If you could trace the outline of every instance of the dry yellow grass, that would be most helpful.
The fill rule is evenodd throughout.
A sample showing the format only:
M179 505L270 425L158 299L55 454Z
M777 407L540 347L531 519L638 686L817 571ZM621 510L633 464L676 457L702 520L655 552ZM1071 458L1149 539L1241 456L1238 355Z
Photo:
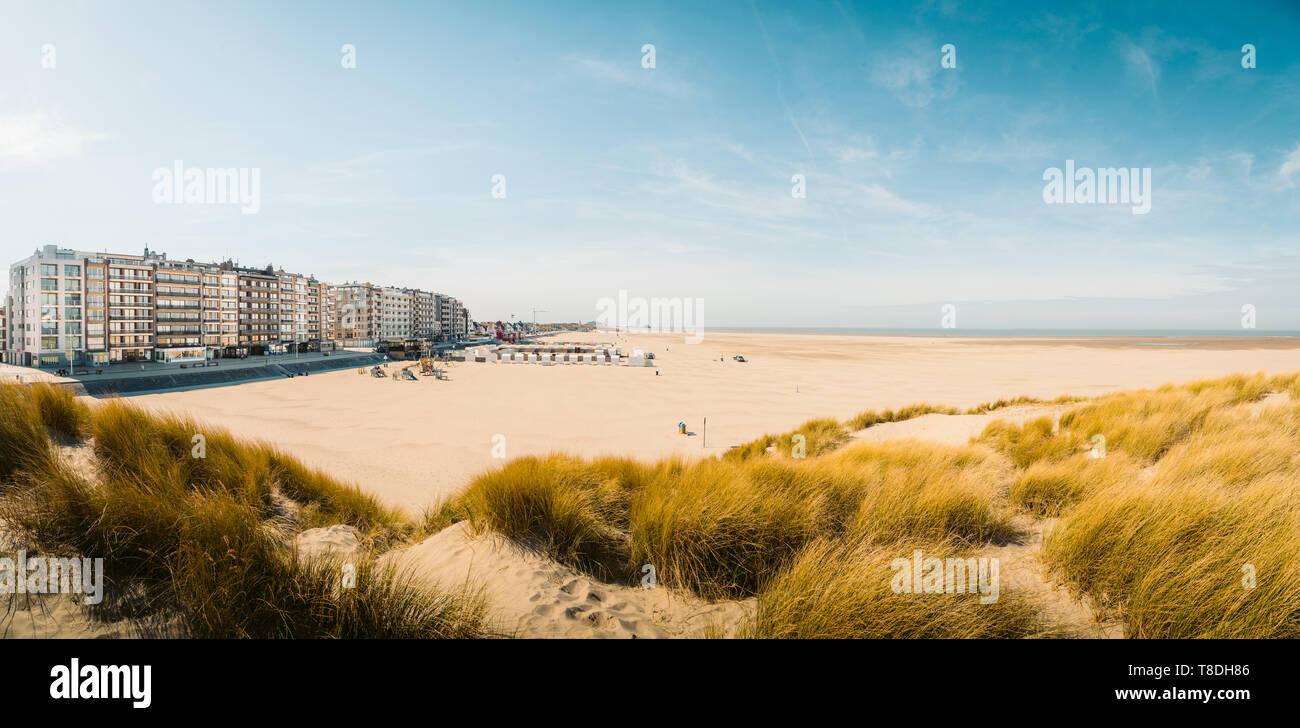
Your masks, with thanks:
M1012 504L1033 515L1040 517L1057 517L1080 501L1088 494L1102 488L1121 483L1132 483L1138 478L1138 469L1131 459L1121 453L1112 453L1107 457L1098 459L1086 454L1075 455L1066 460L1057 462L1045 461L1033 462L1011 482L1008 497Z
M795 561L760 596L755 614L740 630L741 637L813 639L840 638L1018 638L1053 634L1055 628L1042 617L1042 608L1032 597L1015 592L1001 594L995 602L982 604L977 595L966 593L897 593L890 587L895 573L890 564L903 554L896 548L819 541L806 547ZM949 546L934 544L923 550L929 553L961 554Z
M1048 416L1019 425L994 421L971 446L957 448L909 441L822 448L806 459L765 455L777 438L765 437L740 453L691 464L588 461L563 456L515 462L477 480L450 510L507 533L527 535L559 557L611 578L634 581L643 563L655 565L661 583L712 598L758 596L758 611L743 633L767 637L964 636L1053 636L1035 600L1007 591L994 608L950 595L896 595L885 581L890 561L918 547L966 555L1015 536L1012 513L1062 518L1048 535L1043 558L1069 588L1122 617L1128 635L1142 637L1241 636L1300 636L1300 408L1293 404L1258 409L1269 391L1294 391L1298 377L1237 376L1112 395L1078 405L1062 415L1059 426ZM920 404L894 413L862 413L852 427L945 409ZM834 434L839 423L823 421L805 431ZM1025 402L1009 399L975 408L984 411Z
M377 568L364 553L356 559L354 588L341 589L340 564L299 558L292 546L293 531L308 524L288 523L271 497L276 490L289 494L329 523L347 522L362 528L374 545L377 534L414 529L372 498L257 443L249 443L183 418L150 415L120 402L108 402L87 420L84 406L57 390L0 384L0 523L28 549L45 553L82 554L104 559L106 599L89 610L97 619L130 619L131 629L146 637L367 637L390 638L469 637L484 635L485 604L476 594L418 589L402 574ZM93 431L96 473L75 471L51 446L45 426L66 438L79 438Z

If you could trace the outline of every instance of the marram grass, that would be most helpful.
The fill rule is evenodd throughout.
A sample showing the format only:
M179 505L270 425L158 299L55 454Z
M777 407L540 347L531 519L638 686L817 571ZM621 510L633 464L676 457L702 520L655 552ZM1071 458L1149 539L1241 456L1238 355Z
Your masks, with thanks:
M437 519L462 518L513 536L600 577L635 584L646 564L654 566L660 583L712 599L757 597L757 609L741 634L758 637L1016 637L1061 635L1032 596L1004 588L996 606L946 595L932 600L893 593L885 579L890 561L920 543L968 554L1018 537L1016 513L1050 519L1042 559L1071 591L1121 619L1132 637L1300 637L1300 403L1264 404L1270 392L1296 393L1297 376L1236 376L1111 395L1076 404L1055 421L1049 416L1019 424L996 420L967 448L906 441L844 445L842 424L813 420L801 429L822 444L800 459L771 434L716 459L647 463L554 456L520 459L475 480L460 499L439 509ZM896 411L863 413L845 426L855 429L953 408L919 405ZM982 404L969 412L983 413L1036 400L1018 398Z
M110 620L127 618L141 636L292 638L412 638L485 636L486 603L479 594L417 587L407 575L374 566L374 551L364 551L349 563L353 576L345 587L343 564L333 560L301 558L293 548L294 531L328 523L348 523L362 530L369 548L380 548L416 527L352 486L340 483L263 444L245 442L186 418L146 413L119 401L104 402L88 421L51 419L49 412L69 409L67 401L57 396L44 399L18 385L0 385L0 523L32 550L103 558L107 599L89 610L95 617ZM57 430L59 421L73 423L62 436L92 434L97 468L94 474L77 473L52 447L44 429ZM300 500L303 512L296 523L286 523L273 494Z

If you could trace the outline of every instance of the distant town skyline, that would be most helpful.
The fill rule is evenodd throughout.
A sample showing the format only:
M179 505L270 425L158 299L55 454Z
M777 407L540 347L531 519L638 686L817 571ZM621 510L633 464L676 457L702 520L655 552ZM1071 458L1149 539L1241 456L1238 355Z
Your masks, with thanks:
M1300 90L1300 8L1283 1L1242 6L1226 16L1216 3L1042 6L938 0L900 5L835 0L794 6L783 3L368 3L14 3L0 29L0 261L5 267L47 244L90 251L165 250L172 259L232 259L252 268L273 264L335 283L355 280L454 292L479 320L500 320L593 321L611 296L674 297L706 301L704 327L940 328L943 306L955 306L957 328L1237 329L1249 305L1259 330L1300 330Z

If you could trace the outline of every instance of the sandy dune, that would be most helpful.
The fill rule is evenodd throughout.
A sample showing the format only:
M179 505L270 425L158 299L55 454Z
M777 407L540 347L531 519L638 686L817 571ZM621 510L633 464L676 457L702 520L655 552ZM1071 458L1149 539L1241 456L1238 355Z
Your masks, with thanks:
M754 601L710 603L666 589L611 585L600 582L494 534L474 534L463 521L414 546L384 555L380 562L392 562L424 583L483 591L492 607L491 626L496 633L519 637L656 638L671 637L731 636Z
M654 369L585 365L453 364L448 381L403 382L358 375L354 370L228 387L140 396L131 401L153 408L182 410L241 435L266 439L413 512L459 489L476 474L501 462L494 458L494 436L501 435L506 459L560 449L582 455L617 454L648 458L677 454L688 457L716 454L762 434L789 430L813 416L849 417L864 409L896 407L923 401L966 407L997 398L1026 395L1049 398L1065 393L1088 395L1241 372L1300 370L1300 341L1288 339L1195 341L992 339L709 333L701 344L689 345L678 335L624 335L620 343L656 352ZM931 417L898 426L908 428L947 428L934 438L957 443L978 432L991 417L954 422ZM613 337L593 333L565 335L568 340L606 341ZM677 422L685 421L692 436L676 434ZM730 360L733 354L745 354L748 364ZM862 439L884 436L867 430Z

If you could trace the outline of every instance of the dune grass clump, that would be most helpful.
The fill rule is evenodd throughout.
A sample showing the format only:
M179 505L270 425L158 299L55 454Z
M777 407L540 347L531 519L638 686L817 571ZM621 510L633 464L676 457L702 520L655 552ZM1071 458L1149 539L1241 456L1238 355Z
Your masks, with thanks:
M1060 462L1041 461L1032 463L1010 483L1008 500L1015 506L1032 515L1042 518L1057 517L1079 502L1091 492L1123 482L1130 482L1137 477L1137 467L1122 453L1113 453L1105 458L1098 459L1086 454L1078 454Z
M897 410L887 410L880 412L873 410L867 410L860 413L848 422L849 428L855 431L865 429L878 424L903 421L929 414L940 414L951 415L962 414L958 408L942 405L932 405L927 403L913 404Z
M795 430L779 435L766 434L740 446L732 448L722 455L723 460L731 462L741 462L766 455L773 446L777 453L790 457L815 457L840 447L850 439L849 432L844 425L833 418L820 418L807 421Z
M1270 391L1270 380L1261 374L1251 376L1235 375L1219 379L1204 380L1180 386L1166 385L1154 390L1143 390L1109 395L1065 413L1060 419L1060 429L1086 439L1099 435L1104 436L1107 449L1120 449L1137 458L1153 463L1179 441L1198 429L1210 412L1218 408L1257 401Z
M980 450L905 443L851 447L810 458L757 458L740 462L712 458L689 464L671 460L649 465L606 458L589 461L560 455L516 460L475 480L456 504L439 508L437 519L459 511L475 523L541 548L553 557L601 578L628 581L639 579L646 563L654 567L658 582L709 598L743 598L757 594L810 543L818 538L887 543L910 538L945 539L968 544L1011 536L1008 516L999 505L997 480L1006 474Z
M1151 415L1165 424L1172 398L1181 411L1195 417L1196 426L1166 447L1148 480L1117 483L1088 494L1045 540L1044 553L1048 565L1076 591L1123 616L1128 636L1171 638L1200 637L1300 637L1300 494L1300 407L1293 403L1259 408L1259 377L1236 377L1187 387L1182 393L1158 390ZM1183 431L1166 425L1157 434Z
M1272 474L1300 478L1300 407L1291 404L1262 409L1258 414L1253 414L1242 406L1214 411L1207 416L1198 430L1171 448L1160 461L1154 479L1155 483L1173 486L1181 482L1193 482L1208 478L1227 488L1241 488Z
M1008 457L1017 466L1023 468L1041 460L1049 462L1058 462L1079 453L1085 442L1072 432L1055 433L1051 417L1041 417L1019 425L1001 420L994 421L987 426L977 440Z
M14 384L0 384L0 492L6 487L6 483L24 471L44 469L51 455L51 444L40 413L34 402L30 392L26 387Z
M916 638L1016 638L1039 636L1051 629L1041 616L1041 607L1021 593L1003 590L992 603L981 603L979 593L896 593L892 587L898 570L891 566L896 559L910 560L912 553L903 549L819 541L804 549L796 560L759 596L755 614L741 629L740 636L755 638L829 639ZM957 558L969 555L950 546L935 544L923 549L927 554L944 554Z
M479 595L416 588L402 575L375 568L368 554L355 558L355 586L343 589L341 564L299 558L287 535L245 491L185 479L191 472L155 461L142 479L122 469L94 484L54 457L43 471L24 470L0 503L0 520L35 551L103 558L107 596L90 611L104 620L130 619L143 636L200 637L461 637L482 635L485 606Z
M1082 401L1082 397L1067 394L1048 400L1023 395L1012 398L1004 398L993 401L982 403L966 410L964 414L985 414L1015 406L1042 404L1053 405L1065 404Z
M738 446L733 447L722 455L721 460L732 462L741 462L766 455L769 448L777 441L777 435L766 434L760 437Z
M255 505L266 514L271 510L273 485L265 456L260 447L237 439L224 430L204 426L190 418L172 415L155 415L120 401L109 401L98 407L93 422L94 450L102 466L104 477L110 481L139 480L152 485L223 491L244 502Z
M457 638L481 636L485 609L482 599L473 595L419 589L390 568L379 568L367 557L350 560L356 585L344 588L344 559L301 560L270 537L258 516L246 506L223 497L211 498L195 497L191 514L183 521L175 555L168 559L169 575L166 585L175 601L171 612L177 615L187 637L378 638Z
M356 637L407 638L484 636L485 602L479 594L416 587L407 575L376 567L368 550L351 561L353 584L343 585L343 564L329 559L300 557L292 546L292 533L272 497L275 492L301 500L309 515L299 527L344 522L362 529L373 548L377 534L389 540L414 528L402 516L351 486L342 485L263 444L242 442L223 430L204 427L187 418L153 415L117 401L104 403L86 423L60 392L4 385L0 395L0 522L32 550L104 559L106 598L90 612L105 620L127 619L143 637ZM98 471L92 475L77 472L52 449L45 427L69 439L93 434Z
M91 435L91 414L88 406L77 398L71 390L55 384L42 382L31 385L31 395L44 425L69 442L83 442Z
M1016 536L1009 514L1000 506L1000 490L1009 475L980 448L970 446L957 448L911 440L865 444L841 452L824 464L839 501L857 505L848 529L854 539L872 543L885 543L907 539L944 540L971 545L987 541L1002 541Z
M652 564L662 584L690 590L707 598L741 598L752 595L815 534L814 505L806 495L818 486L806 465L794 460L767 461L755 460L739 466L707 459L653 480L631 505L632 564Z
M278 488L280 493L304 506L298 522L305 528L321 527L339 523L350 525L373 536L396 541L413 527L398 510L385 506L353 484L339 482L320 470L308 467L298 460L266 445L262 451L271 480Z
M524 457L477 478L460 498L461 507L474 523L538 547L557 560L607 579L619 579L627 572L629 544L618 524L626 524L630 491L640 485L643 476L640 465L624 460L588 462L562 455L554 454L546 457Z
M793 455L800 446L796 436L802 436L802 457L816 457L840 447L849 440L849 433L845 427L833 418L822 418L807 421L798 428L775 439L774 443L778 452L787 456Z
M352 484L341 483L266 444L242 441L223 429L208 426L187 417L151 414L117 400L101 404L93 420L94 447L108 481L133 480L165 487L179 486L192 490L225 492L257 509L264 517L276 514L276 492L303 506L299 514L299 526L309 528L341 523L353 526L380 542L389 543L407 534L414 528L399 512L382 504Z
M1226 488L1211 479L1167 485L1150 484L1105 490L1081 502L1044 541L1044 556L1049 567L1079 593L1123 617L1126 636L1148 638L1300 638L1300 500L1294 478L1265 479L1243 489Z

